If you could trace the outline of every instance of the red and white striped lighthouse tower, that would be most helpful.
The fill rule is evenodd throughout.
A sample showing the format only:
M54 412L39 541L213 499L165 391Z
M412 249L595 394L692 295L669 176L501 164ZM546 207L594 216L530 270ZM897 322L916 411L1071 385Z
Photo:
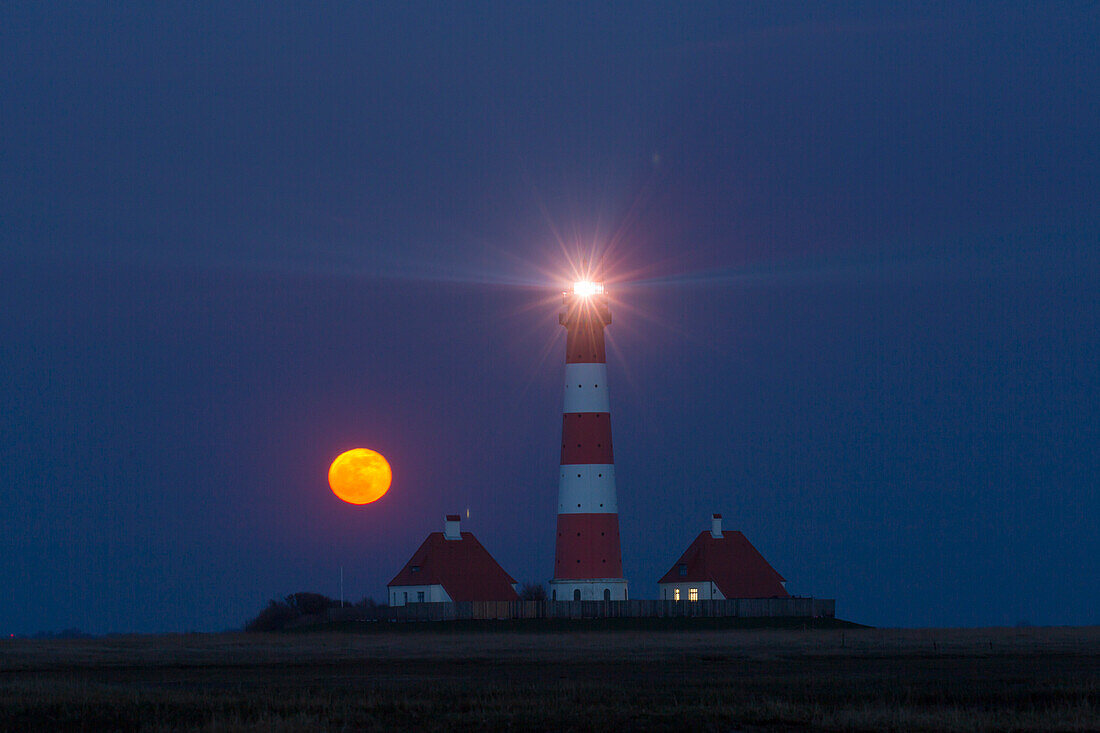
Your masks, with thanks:
M627 600L627 583L622 573L606 364L604 329L612 320L603 284L578 281L572 291L563 292L563 305L558 322L567 329L565 380L555 568L551 582L552 598L556 600Z

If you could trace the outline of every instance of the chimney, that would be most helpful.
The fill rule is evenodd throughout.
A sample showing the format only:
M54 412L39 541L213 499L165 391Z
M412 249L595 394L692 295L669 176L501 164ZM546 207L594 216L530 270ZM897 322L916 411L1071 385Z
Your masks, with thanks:
M711 537L718 539L722 539L723 535L721 526L722 522L722 515L716 513L712 515Z
M460 525L460 515L455 514L453 515L447 515L446 518L444 532L444 538L447 540L461 540Z

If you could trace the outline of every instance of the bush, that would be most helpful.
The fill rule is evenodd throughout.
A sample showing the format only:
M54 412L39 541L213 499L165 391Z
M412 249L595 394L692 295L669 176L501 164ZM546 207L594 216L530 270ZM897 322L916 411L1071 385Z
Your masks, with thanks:
M339 605L339 602L331 599L321 594L309 592L299 592L287 596L285 600L287 605L298 612L298 615L312 615L322 613L328 609Z
M281 630L290 621L298 617L298 613L286 603L271 600L268 606L264 609L253 619L244 626L246 632L265 632Z
M268 605L253 619L245 625L245 631L254 632L276 631L284 629L290 622L303 616L322 614L329 609L339 605L339 602L320 594L308 592L300 592L289 595L282 601L271 600Z
M538 583L525 583L521 588L519 595L522 601L546 601L548 597L547 591L543 585Z

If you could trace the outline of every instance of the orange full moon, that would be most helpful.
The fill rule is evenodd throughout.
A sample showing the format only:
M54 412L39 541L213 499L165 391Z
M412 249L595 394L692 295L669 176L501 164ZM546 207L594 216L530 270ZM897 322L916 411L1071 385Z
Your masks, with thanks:
M392 481L392 471L390 465L380 453L369 449L357 448L338 455L331 464L328 475L329 485L336 496L348 503L360 505L376 501L386 494Z

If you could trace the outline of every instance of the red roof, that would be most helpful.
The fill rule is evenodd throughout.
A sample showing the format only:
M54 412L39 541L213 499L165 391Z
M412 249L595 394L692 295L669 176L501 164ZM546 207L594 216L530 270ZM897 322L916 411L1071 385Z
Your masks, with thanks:
M784 579L739 531L724 531L721 539L713 537L710 531L704 531L698 536L672 568L660 579L658 583L701 582L714 582L726 598L755 598L790 597L782 585Z
M453 601L509 601L520 600L513 586L516 581L504 571L471 532L461 532L461 540L446 540L443 532L432 532L424 541L406 565L386 586L442 585Z

